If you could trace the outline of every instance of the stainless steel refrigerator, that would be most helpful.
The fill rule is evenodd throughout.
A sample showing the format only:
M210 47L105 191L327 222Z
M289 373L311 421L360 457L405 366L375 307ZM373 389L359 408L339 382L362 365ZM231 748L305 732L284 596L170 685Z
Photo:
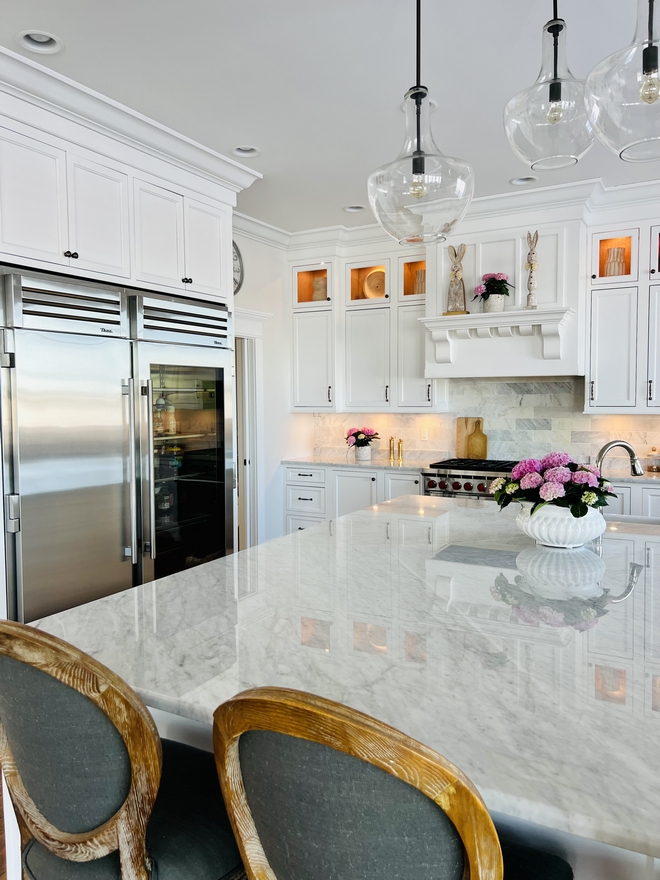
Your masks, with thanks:
M8 617L26 622L223 556L233 550L232 343L228 309L192 300L34 274L5 274L2 309L3 343L0 353L1 424Z

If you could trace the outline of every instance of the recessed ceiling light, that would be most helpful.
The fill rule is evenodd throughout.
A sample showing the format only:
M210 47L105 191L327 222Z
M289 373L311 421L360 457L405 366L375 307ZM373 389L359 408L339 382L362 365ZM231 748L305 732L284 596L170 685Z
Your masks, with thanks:
M533 176L523 176L514 178L509 181L510 184L516 186L524 186L537 181L539 177Z
M232 153L236 156L242 158L252 158L257 156L261 154L261 149L251 145L239 145L232 150Z
M357 204L348 205L343 208L343 211L349 213L357 213L365 210L366 206Z
M16 34L15 39L18 44L22 48L32 52L43 54L54 54L63 50L64 44L62 40L50 32L33 30L27 30Z

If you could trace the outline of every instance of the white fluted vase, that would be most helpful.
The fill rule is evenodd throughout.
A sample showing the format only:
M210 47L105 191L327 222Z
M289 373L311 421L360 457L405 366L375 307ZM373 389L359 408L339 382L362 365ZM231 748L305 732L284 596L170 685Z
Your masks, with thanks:
M532 502L521 502L521 509L517 516L516 523L521 532L535 540L538 545L567 549L579 547L601 535L606 529L605 519L597 509L590 508L584 517L577 518L573 516L569 508L548 504L531 514Z

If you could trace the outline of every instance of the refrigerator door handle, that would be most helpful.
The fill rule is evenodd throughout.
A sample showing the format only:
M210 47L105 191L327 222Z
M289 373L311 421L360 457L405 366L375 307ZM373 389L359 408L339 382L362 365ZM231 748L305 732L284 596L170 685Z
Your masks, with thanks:
M154 443L153 402L153 384L151 379L148 379L146 384L147 392L147 425L149 461L148 487L149 495L149 553L152 560L156 559L156 537L155 520L156 516L155 503L155 466Z
M135 441L135 393L134 378L128 378L129 432L129 484L130 506L130 538L131 546L130 551L131 563L136 564L138 560L137 552L138 540L137 531L138 527L137 506L137 469Z

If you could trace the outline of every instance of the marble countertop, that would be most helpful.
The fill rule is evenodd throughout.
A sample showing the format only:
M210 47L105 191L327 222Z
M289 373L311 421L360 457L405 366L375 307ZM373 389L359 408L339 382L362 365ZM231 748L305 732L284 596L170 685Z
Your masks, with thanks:
M542 549L517 531L511 508L501 513L489 502L406 496L47 618L34 624L79 646L122 676L149 705L208 723L217 704L250 686L279 685L314 692L369 713L429 745L460 766L475 783L492 810L660 858L660 526L610 521L600 546L572 551Z
M428 467L428 462L414 459L403 459L403 463L399 464L396 460L391 464L387 458L374 459L367 462L355 462L353 452L348 452L344 455L330 456L315 456L281 460L283 465L306 466L313 465L349 468L396 470L406 470L418 472Z
M637 477L630 474L630 468L622 469L605 467L603 471L603 476L607 479L618 484L645 485L657 486L660 482L660 473L646 473L642 476Z

